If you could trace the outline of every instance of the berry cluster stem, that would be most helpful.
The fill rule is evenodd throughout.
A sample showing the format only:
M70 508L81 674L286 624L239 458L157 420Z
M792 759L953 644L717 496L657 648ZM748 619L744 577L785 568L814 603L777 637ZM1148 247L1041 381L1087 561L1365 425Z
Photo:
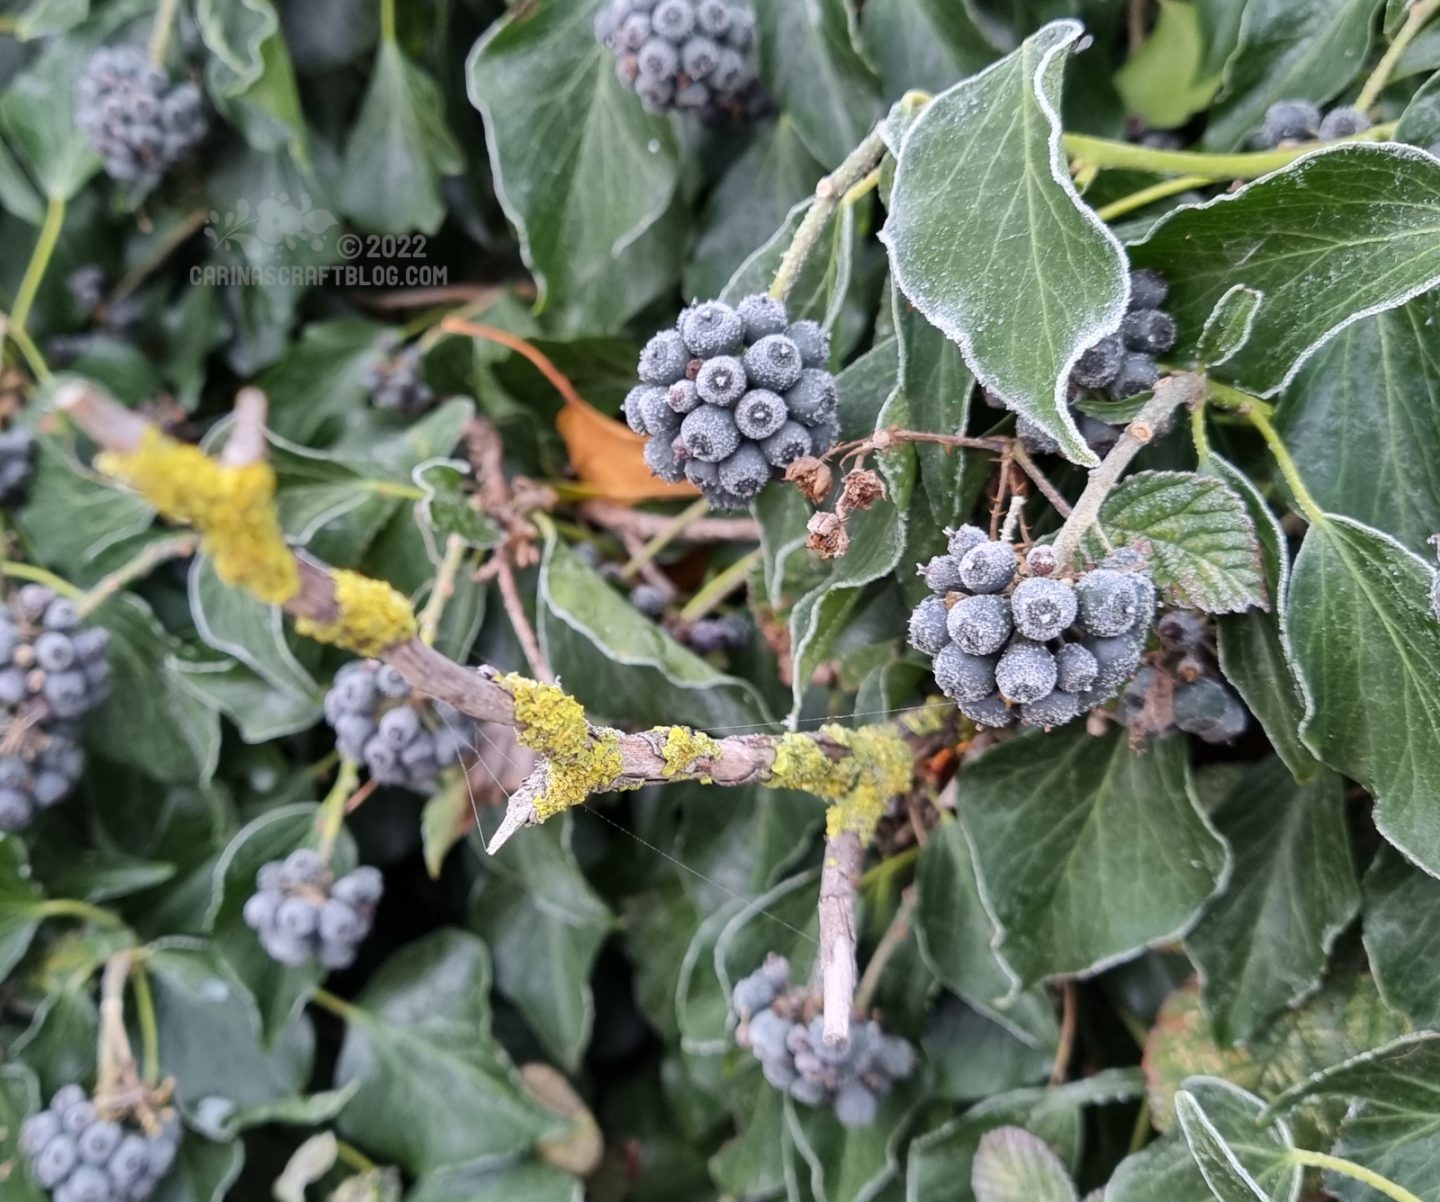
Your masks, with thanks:
M1213 182L1212 177L1200 175L1183 175L1140 189L1096 210L1096 215L1103 221L1108 222L1160 200Z
M1196 183L1232 179L1254 179L1284 167L1316 148L1314 143L1268 151L1221 154L1192 151L1164 150L1121 141L1071 133L1063 134L1063 143L1072 160L1082 165L1152 172L1157 174L1191 176L1196 180L1186 186L1193 187ZM1372 127L1343 141L1383 141L1394 133L1396 123L1390 122Z
M133 1083L136 1075L135 1062L124 1020L124 995L133 960L133 951L127 950L113 954L106 960L102 976L97 1055L98 1073L96 1093L100 1099L124 1090Z
M1396 1202L1423 1202L1417 1195L1380 1174L1348 1160L1327 1154L1293 1147L1289 1152L1289 1159L1303 1166L1319 1168L1343 1175L1366 1185Z
M172 30L179 6L179 0L160 0L154 20L148 50L150 61L158 67L163 67Z
M143 1064L143 1080L151 1086L159 1083L159 1045L157 1016L148 974L143 959L132 956L133 975L132 985L141 1037Z
M343 828L348 802L357 787L359 775L358 765L352 760L342 758L333 784L322 803L317 819L320 836L319 854L328 866L340 832Z
M693 522L707 516L711 506L706 498L700 497L685 508L660 530L634 555L621 568L621 580L631 582L644 566L650 563Z
M132 583L145 577L160 564L176 558L185 558L193 554L198 547L199 539L189 533L151 543L136 556L105 576L91 588L80 595L76 602L76 610L81 618L87 617L112 597Z
M1390 80L1395 68L1405 51L1424 26L1440 11L1440 0L1414 0L1403 24L1388 48L1364 83L1356 99L1354 107L1365 113L1373 106Z
M1269 414L1257 409L1246 408L1242 414L1263 438L1301 512L1313 524L1322 524L1327 520L1324 511L1307 488L1293 459L1273 423Z
M846 157L835 171L821 179L816 188L813 202L797 229L776 273L769 292L773 298L784 301L793 289L805 264L814 250L829 219L846 198L849 192L863 182L878 165L887 148L878 126Z
M721 602L744 583L751 571L763 558L763 549L757 547L739 558L706 583L681 610L679 615L682 620L692 622L708 614Z
M1156 385L1153 396L1127 426L1114 446L1099 466L1091 471L1088 483L1056 538L1055 552L1061 567L1073 564L1086 534L1097 525L1103 504L1139 451L1153 439L1175 409L1181 406L1198 404L1205 394L1206 382L1203 376L1191 374L1167 376Z
M396 12L395 0L380 0L380 31L382 40L388 44L393 44L397 37Z
M432 585L431 592L419 621L419 638L428 646L433 646L438 635L439 625L446 605L454 593L456 580L465 558L467 543L460 535L451 533L447 538L445 553Z
M57 244L66 214L66 202L63 197L53 196L48 199L45 215L31 256L17 290L7 325L9 336L21 346L20 339L27 335L27 322Z

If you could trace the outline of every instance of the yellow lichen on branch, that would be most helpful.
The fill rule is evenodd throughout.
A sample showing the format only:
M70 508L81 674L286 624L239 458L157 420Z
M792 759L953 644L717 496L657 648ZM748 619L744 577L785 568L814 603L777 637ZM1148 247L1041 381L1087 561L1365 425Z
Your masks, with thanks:
M703 733L679 726L670 726L667 731L662 753L664 761L663 776L670 779L681 773L688 774L699 759L715 757L721 749L716 740ZM708 783L708 778L701 778L703 783Z
M766 784L771 787L792 788L814 794L828 803L827 834L853 833L868 841L891 800L907 792L913 779L912 753L894 726L879 725L852 729L829 723L817 732L822 739L844 749L845 753L833 759L815 737L793 732L780 738Z
M542 757L546 774L545 788L533 799L536 818L542 822L569 808L583 804L590 795L613 788L623 769L620 738L616 731L603 730L592 734L581 703L558 686L537 682L513 673L500 676L497 681L513 695L519 742Z
M301 616L295 619L296 632L320 642L335 645L363 656L377 656L386 649L414 637L418 629L412 606L408 599L387 583L349 570L335 569L329 574L333 584L336 618L325 622Z
M135 450L124 453L107 452L96 458L99 469L133 487L167 518L193 526L200 533L218 574L224 581L248 590L266 602L280 605L295 595L300 583L293 555L286 544L274 508L276 477L268 463L257 462L235 467L219 463L194 446L181 443L152 428L146 431Z

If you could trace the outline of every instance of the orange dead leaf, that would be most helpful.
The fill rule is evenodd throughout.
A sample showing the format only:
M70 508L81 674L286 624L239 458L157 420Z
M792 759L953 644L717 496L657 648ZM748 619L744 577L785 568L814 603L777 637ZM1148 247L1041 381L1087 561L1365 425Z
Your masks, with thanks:
M652 475L642 456L644 440L627 426L602 414L580 396L570 381L542 352L521 338L497 328L457 318L446 318L440 325L443 330L499 343L526 357L558 391L566 406L556 419L556 428L565 444L575 473L591 497L623 502L696 496L699 491L687 483L667 484Z

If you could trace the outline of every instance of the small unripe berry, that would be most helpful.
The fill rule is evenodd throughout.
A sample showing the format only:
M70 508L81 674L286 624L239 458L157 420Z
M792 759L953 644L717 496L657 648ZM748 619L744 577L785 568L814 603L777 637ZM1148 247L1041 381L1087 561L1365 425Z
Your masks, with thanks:
M687 414L703 403L695 382L688 379L682 379L671 385L666 394L667 402L672 410L681 415Z
M1265 114L1259 139L1262 146L1273 149L1283 142L1308 140L1317 134L1321 121L1319 106L1304 100L1280 100L1270 105Z
M971 549L989 541L989 535L979 527L967 524L954 529L946 529L948 553L958 561Z

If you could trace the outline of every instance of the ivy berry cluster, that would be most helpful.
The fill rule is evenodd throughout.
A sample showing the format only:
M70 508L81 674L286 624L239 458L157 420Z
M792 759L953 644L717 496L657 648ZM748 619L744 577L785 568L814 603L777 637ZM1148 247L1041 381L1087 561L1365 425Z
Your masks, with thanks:
M346 969L354 962L358 948L370 931L374 914L383 892L383 879L377 869L364 865L335 880L321 855L312 849L296 849L282 861L266 862L256 875L257 892L248 898L243 909L244 920L256 933L268 956L287 967L298 967L313 961L330 970Z
M596 16L596 39L616 54L616 73L621 82L635 92L648 112L661 113L671 109L698 112L708 121L756 115L760 109L755 50L755 15L746 0L610 0Z
M875 1121L879 1098L890 1093L896 1083L909 1077L917 1067L914 1047L902 1037L886 1034L873 1018L852 1024L849 1040L840 1046L828 1045L823 1038L823 1022L812 994L791 987L789 962L772 952L759 969L737 982L732 992L732 1004L741 1021L735 1037L741 1046L748 1048L759 1062L767 1082L804 1104L814 1106L829 1105L842 1125L853 1128L869 1126Z
M1320 107L1309 100L1283 99L1271 104L1266 110L1261 128L1256 140L1262 149L1275 149L1283 145L1314 140L1329 141L1362 133L1370 127L1371 122L1363 112L1351 106L1337 106L1322 114Z
M741 509L798 457L824 455L839 438L838 389L828 369L830 336L815 321L790 322L784 302L760 293L746 298L733 307L716 299L697 304L682 312L675 329L659 332L642 348L638 368L640 383L626 398L623 412L632 430L648 437L644 457L653 474L672 483L687 478L718 509Z
M151 1131L125 1113L113 1119L77 1084L67 1084L55 1092L49 1107L28 1118L20 1128L19 1146L36 1184L56 1202L138 1202L150 1198L175 1162L183 1130L173 1110L165 1111Z
M103 628L82 626L75 604L42 584L26 584L14 592L0 611L0 749L0 832L13 833L28 827L39 811L56 805L74 789L84 771L85 756L78 742L77 722L107 698L112 674L108 660L109 632Z
M208 131L201 89L190 79L172 84L164 71L150 62L142 50L132 45L98 48L88 60L76 86L74 122L103 161L107 174L118 181L150 186L158 182L173 166L190 155Z
M1142 557L1128 548L1113 552L1100 566L1071 580L1058 575L1053 549L1039 544L1023 555L1008 542L992 541L982 529L969 525L947 532L948 550L919 568L932 593L913 610L908 628L911 646L931 657L936 683L967 718L982 726L1003 727L1015 722L1047 728L1063 725L1115 695L1140 666L1157 604L1157 590Z
M431 700L416 692L395 668L375 660L356 660L347 664L338 671L324 700L324 716L336 735L338 748L346 758L365 765L372 778L382 783L427 793L443 769L461 764L478 739L475 721L445 702Z
M1119 330L1107 336L1085 350L1072 370L1070 382L1081 389L1103 391L1111 400L1123 400L1151 390L1160 377L1156 356L1173 348L1178 334L1174 317L1162 308L1170 290L1163 274L1149 268L1131 271L1129 305Z
M1243 733L1248 724L1248 713L1237 695L1224 681L1214 663L1207 626L1202 616L1190 610L1178 609L1165 612L1156 623L1158 650L1127 686L1116 708L1116 717L1138 734L1162 734L1174 728L1213 744L1229 742Z

